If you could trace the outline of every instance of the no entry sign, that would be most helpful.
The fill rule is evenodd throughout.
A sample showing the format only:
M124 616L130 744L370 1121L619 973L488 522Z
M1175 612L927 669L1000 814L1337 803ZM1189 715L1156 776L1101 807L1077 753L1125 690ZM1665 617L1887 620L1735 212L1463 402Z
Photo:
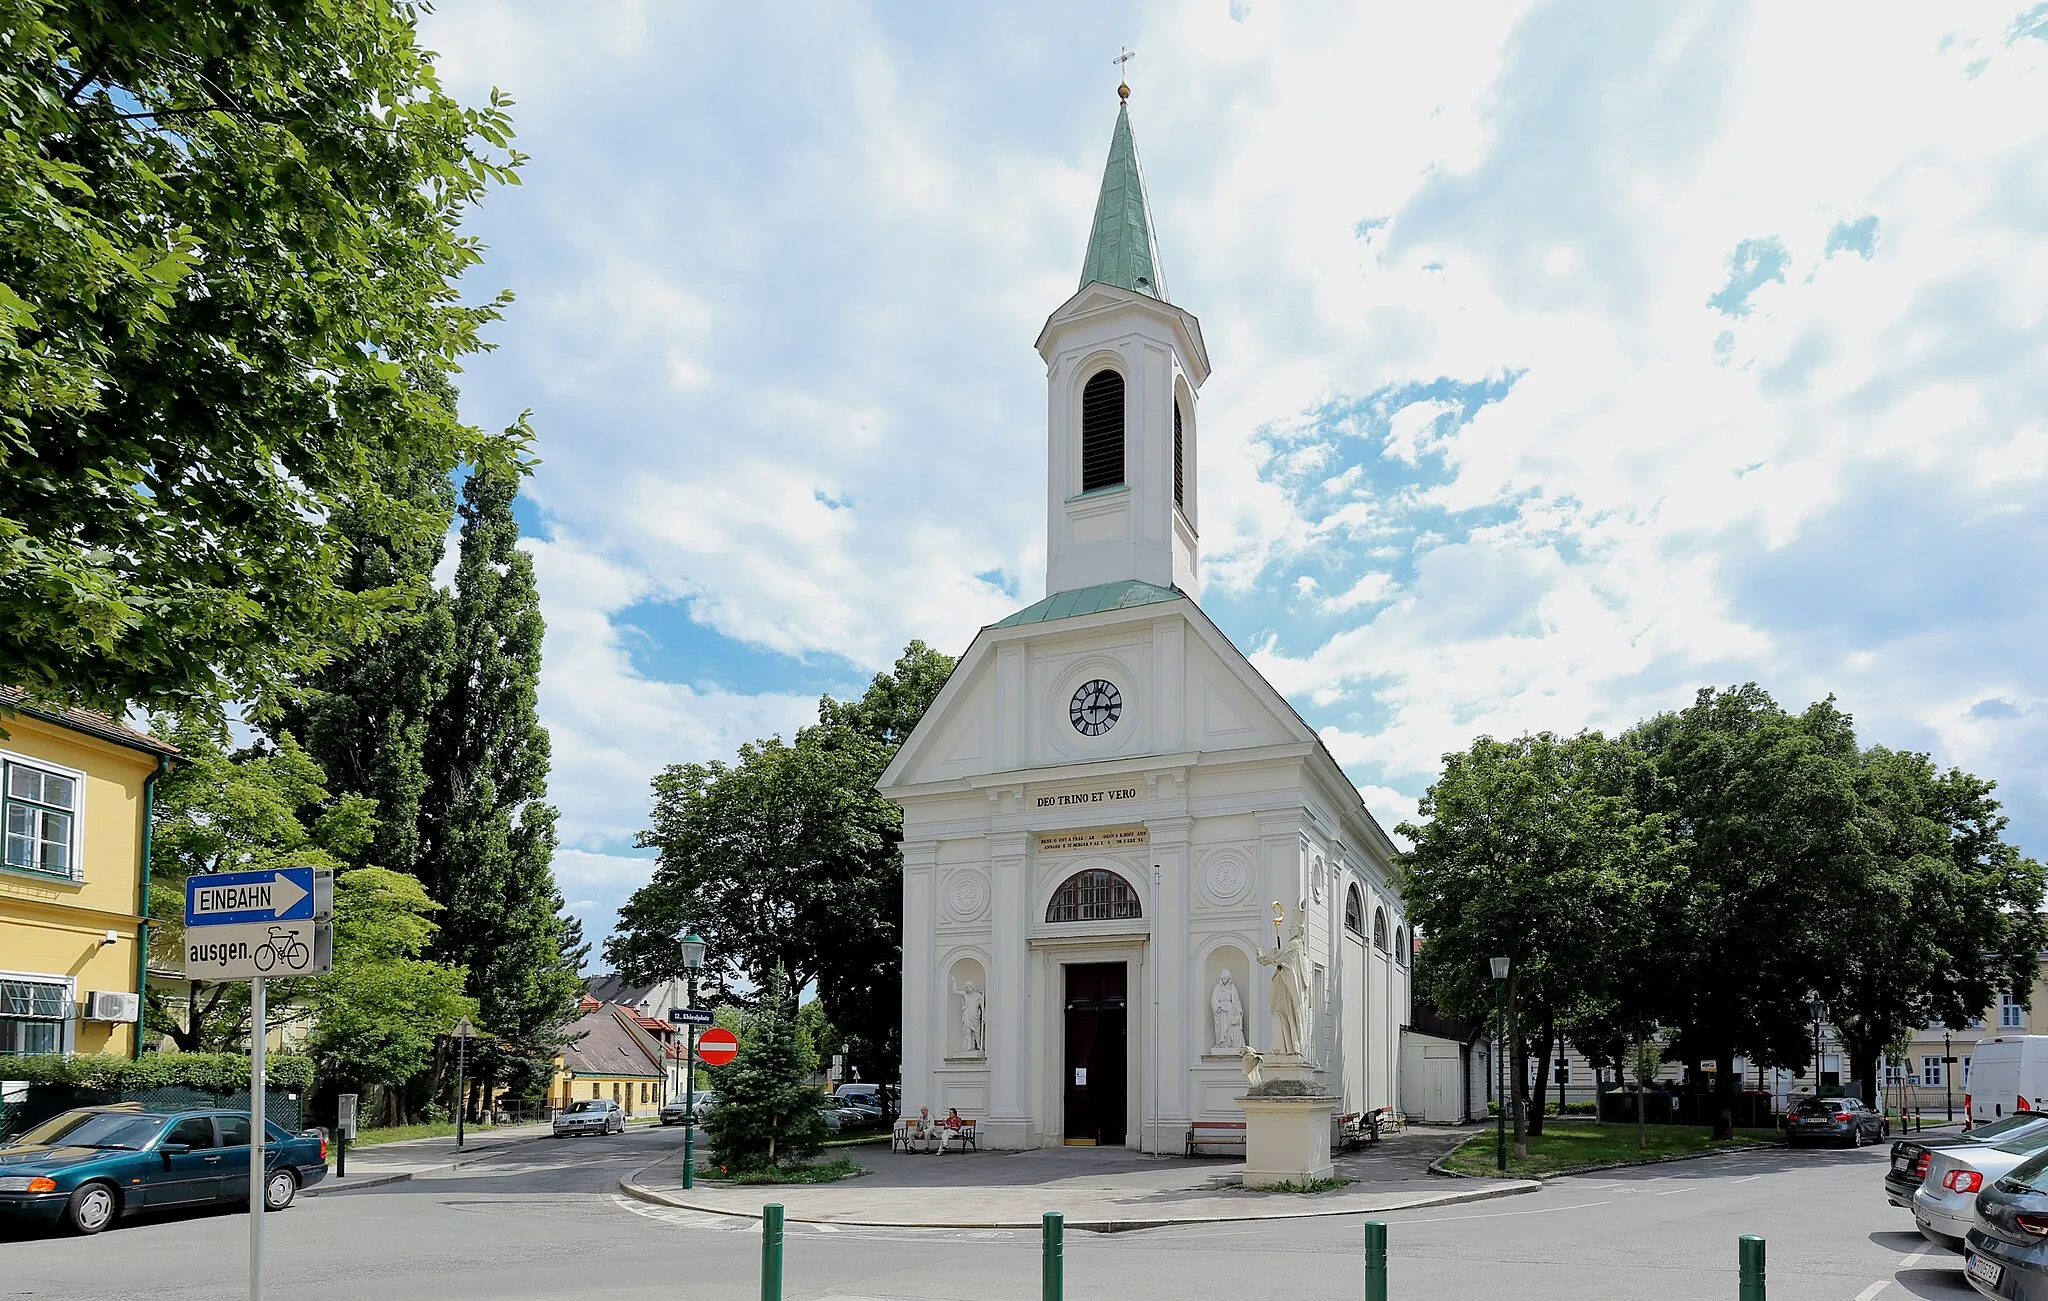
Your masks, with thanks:
M696 1050L698 1057L708 1065L720 1066L730 1063L736 1057L739 1046L737 1038L731 1031L721 1028L713 1028L705 1031L698 1037Z

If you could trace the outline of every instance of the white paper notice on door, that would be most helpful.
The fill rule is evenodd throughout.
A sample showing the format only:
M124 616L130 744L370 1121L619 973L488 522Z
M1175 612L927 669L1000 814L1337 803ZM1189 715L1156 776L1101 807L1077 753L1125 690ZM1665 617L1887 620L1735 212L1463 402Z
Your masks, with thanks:
M1073 1069L1074 1078L1073 1082L1076 1087L1085 1087L1087 1083L1087 1068L1083 1067Z

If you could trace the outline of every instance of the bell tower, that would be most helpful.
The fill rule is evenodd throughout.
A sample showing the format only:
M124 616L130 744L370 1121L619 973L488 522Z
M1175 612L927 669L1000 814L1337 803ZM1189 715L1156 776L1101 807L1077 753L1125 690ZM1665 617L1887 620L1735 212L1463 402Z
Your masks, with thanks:
M1125 101L1118 112L1078 289L1048 320L1035 345L1048 367L1049 436L1047 588L1048 595L1133 580L1198 596L1198 393L1210 370L1197 319L1169 299Z

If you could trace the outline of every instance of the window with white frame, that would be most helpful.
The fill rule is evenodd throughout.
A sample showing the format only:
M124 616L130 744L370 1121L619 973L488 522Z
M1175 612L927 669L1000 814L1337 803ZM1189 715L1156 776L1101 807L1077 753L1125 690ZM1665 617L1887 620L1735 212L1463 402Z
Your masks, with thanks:
M2025 1008L2009 993L2001 996L1999 1007L1999 1025L2001 1029L2011 1029L2025 1027Z
M1939 1055L1923 1055L1920 1059L1920 1082L1927 1087L1942 1087L1944 1063Z
M1960 1058L1960 1078L1962 1087L1968 1088L1970 1082L1970 1069L1971 1057L1963 1054Z
M78 776L13 759L4 760L5 782L0 787L0 802L4 802L4 863L10 868L75 879L79 875L75 841L80 790Z
M70 985L65 981L8 975L0 977L0 1056L18 1056L61 1053L68 1049L67 1037L72 1015Z
M1883 1084L1887 1087L1896 1087L1905 1083L1905 1062L1901 1059L1895 1059L1887 1057L1883 1062Z

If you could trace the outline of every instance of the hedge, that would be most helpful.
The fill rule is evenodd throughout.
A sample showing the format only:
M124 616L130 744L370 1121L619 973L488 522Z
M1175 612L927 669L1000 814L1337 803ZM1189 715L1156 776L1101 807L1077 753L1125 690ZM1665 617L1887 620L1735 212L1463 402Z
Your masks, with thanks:
M44 1054L13 1057L0 1064L0 1076L33 1084L70 1085L109 1091L129 1091L179 1086L215 1093L229 1093L249 1087L250 1058L233 1053L146 1053L137 1059L111 1054L66 1055ZM266 1053L266 1082L270 1088L309 1092L313 1077L313 1060L302 1055Z

